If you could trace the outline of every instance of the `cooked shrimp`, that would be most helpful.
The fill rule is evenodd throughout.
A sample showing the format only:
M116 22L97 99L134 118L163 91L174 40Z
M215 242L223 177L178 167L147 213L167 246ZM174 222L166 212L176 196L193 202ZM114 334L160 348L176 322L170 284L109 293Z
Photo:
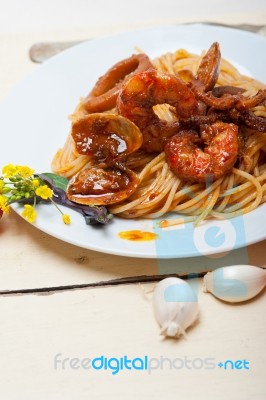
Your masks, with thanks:
M200 138L194 131L182 131L170 138L167 142L165 149L166 156L171 169L179 178L190 181L203 182L211 180L215 180L225 175L231 171L236 161L238 153L238 127L231 123L218 122L207 126L202 130ZM199 148L199 144L203 142L203 148Z
M168 104L174 107L177 115L180 119L189 117L199 113L199 108L198 103L191 89L180 79L173 75L160 73L154 70L149 70L136 75L127 81L120 91L117 102L117 108L119 113L135 123L140 129L143 134L143 142L142 149L148 152L162 152L167 138L175 134L180 128L180 123L177 121L170 122L160 119L153 111L153 106L160 104Z

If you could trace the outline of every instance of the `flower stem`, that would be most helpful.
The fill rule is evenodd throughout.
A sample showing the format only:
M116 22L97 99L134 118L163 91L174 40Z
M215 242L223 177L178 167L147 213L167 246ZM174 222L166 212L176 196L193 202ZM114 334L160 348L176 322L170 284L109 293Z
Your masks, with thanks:
M50 200L52 203L63 216L63 213L56 203L51 197Z

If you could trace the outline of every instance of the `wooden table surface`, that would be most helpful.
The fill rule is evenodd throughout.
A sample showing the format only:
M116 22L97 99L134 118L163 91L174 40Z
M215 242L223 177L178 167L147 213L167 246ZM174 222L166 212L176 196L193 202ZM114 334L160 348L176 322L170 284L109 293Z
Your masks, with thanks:
M157 260L128 258L100 253L80 248L63 242L44 233L12 212L0 220L0 397L7 400L54 399L113 399L118 398L133 399L213 399L262 400L266 398L265 372L266 302L265 291L253 300L243 304L229 305L219 301L210 295L201 292L202 279L193 280L198 289L200 312L199 322L189 330L186 340L163 340L159 335L159 329L153 317L150 295L145 293L154 287L154 282L138 283L159 274ZM99 23L98 27L76 29L55 31L54 27L39 31L0 32L0 99L4 98L20 80L38 67L28 59L28 49L36 41L82 39L103 34L126 30L124 25L106 26ZM151 370L123 370L116 374L109 370L95 370L77 367L80 360L102 356L120 358L125 356L131 359L148 356ZM245 248L249 264L266 267L266 240ZM265 12L244 14L236 11L220 18L219 22L251 22L266 23ZM247 361L250 369L226 369L218 367L218 363L229 359ZM217 17L213 7L213 15L208 15L209 19Z

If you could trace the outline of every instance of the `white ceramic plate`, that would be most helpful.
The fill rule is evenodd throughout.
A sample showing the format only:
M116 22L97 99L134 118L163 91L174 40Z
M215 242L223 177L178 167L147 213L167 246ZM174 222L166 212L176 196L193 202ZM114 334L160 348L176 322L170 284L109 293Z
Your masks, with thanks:
M73 111L81 96L86 95L97 79L101 75L116 62L131 55L136 45L152 58L161 54L181 48L200 54L202 50L207 49L215 41L220 42L222 55L231 61L244 72L266 83L266 39L257 35L237 30L197 24L194 25L175 26L131 32L85 42L66 51L43 64L32 74L26 78L0 106L1 134L1 164L13 163L31 166L37 172L45 172L50 170L50 164L55 151L62 146L70 127L70 123L67 117ZM160 230L155 221L144 220L134 221L115 218L108 226L87 226L79 214L66 210L71 216L72 222L71 226L64 226L54 206L38 206L38 215L36 227L63 241L86 248L118 255L148 258L179 258L213 254L233 250L261 240L266 237L266 204L241 218L235 218L229 221L207 221L195 230L191 224L168 231ZM157 240L146 242L133 242L120 239L118 233L123 231L134 230L154 231L159 235ZM22 209L14 207L20 213Z

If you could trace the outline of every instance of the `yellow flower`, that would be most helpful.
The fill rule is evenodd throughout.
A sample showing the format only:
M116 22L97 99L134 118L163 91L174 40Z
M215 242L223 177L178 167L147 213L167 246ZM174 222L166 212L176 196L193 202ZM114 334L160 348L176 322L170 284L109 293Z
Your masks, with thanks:
M34 170L27 166L17 166L17 172L21 177L25 179L33 175L34 171Z
M4 186L4 182L1 178L0 181L0 193L4 193L2 191Z
M10 208L7 204L8 198L4 196L0 195L0 208L4 213L8 213L10 212Z
M36 211L32 205L26 204L25 206L24 204L24 209L22 213L22 216L26 219L31 223L34 223L36 219L37 215Z
M33 187L37 188L40 184L40 183L39 179L35 178L32 180Z
M4 177L9 178L14 176L18 174L23 178L25 179L33 175L34 171L34 170L27 166L22 166L10 164L9 164L5 166L4 166L2 170Z
M67 225L69 225L71 223L70 216L67 214L63 214L62 216L63 222Z
M4 176L4 177L8 178L12 177L16 175L18 171L18 167L12 164L7 164L9 165L4 166L2 170L2 172Z
M47 199L52 197L53 193L53 191L46 185L41 185L43 186L39 186L35 191L36 195L42 198L43 199L47 200Z

